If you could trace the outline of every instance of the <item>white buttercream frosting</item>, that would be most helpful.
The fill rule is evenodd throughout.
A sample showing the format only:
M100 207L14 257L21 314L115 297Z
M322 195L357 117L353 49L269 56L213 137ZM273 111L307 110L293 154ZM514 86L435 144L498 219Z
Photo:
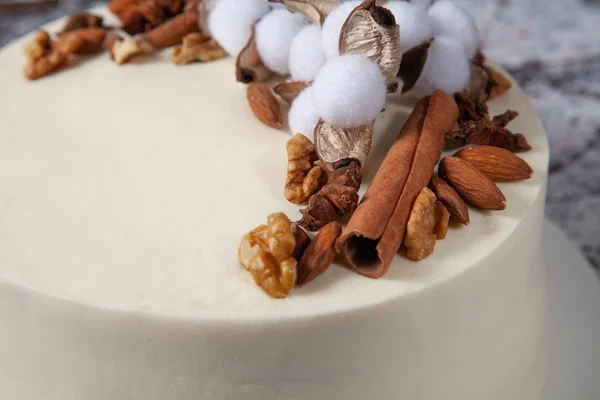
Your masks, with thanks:
M522 155L535 171L530 181L500 184L509 204L506 211L491 213L472 210L469 227L453 226L429 258L416 264L398 255L387 276L377 281L363 278L336 264L305 288L294 290L286 300L271 300L238 264L236 249L241 235L264 221L270 212L281 211L298 220L299 208L283 199L288 132L272 130L256 120L247 105L244 86L235 82L232 59L180 68L169 62L166 52L142 65L114 66L105 55L33 83L19 77L22 60L19 42L0 51L0 317L0 399L130 399L259 400L376 398L382 400L402 398L441 399L454 392L461 399L530 399L539 393L543 371L543 269L540 246L548 151L544 131L522 92L517 88L490 103L493 113L515 108L522 114L509 127L526 135L534 150ZM394 94L376 123L373 150L365 174L362 194L409 113L411 100Z

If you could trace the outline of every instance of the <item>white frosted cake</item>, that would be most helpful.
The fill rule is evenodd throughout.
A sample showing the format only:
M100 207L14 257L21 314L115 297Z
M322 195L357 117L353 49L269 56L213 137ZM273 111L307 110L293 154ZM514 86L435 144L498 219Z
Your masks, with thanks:
M15 400L166 400L277 400L420 399L527 400L539 398L545 371L545 283L541 246L548 150L544 129L518 86L489 102L492 115L514 108L520 115L509 127L525 134L533 150L519 154L534 170L530 180L497 184L506 197L507 209L493 213L470 208L470 226L451 224L447 237L436 244L434 254L417 263L397 254L385 276L371 280L349 270L339 259L314 281L292 291L286 299L272 300L240 265L237 250L241 235L265 221L270 212L282 211L294 221L300 218L299 208L282 197L289 131L272 129L258 122L247 105L245 85L236 82L233 58L175 68L164 51L148 61L117 67L103 55L34 83L20 79L23 39L0 50L0 398ZM372 149L363 172L362 196L417 101L415 97L393 94L376 121Z

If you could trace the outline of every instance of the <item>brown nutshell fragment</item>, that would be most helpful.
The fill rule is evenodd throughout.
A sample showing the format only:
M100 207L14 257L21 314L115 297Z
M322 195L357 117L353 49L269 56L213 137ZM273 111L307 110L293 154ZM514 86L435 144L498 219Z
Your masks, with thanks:
M506 207L506 199L495 183L476 168L467 162L457 157L445 157L440 162L438 172L439 176L448 182L459 194L467 203L475 207L486 210L504 210Z
M213 40L207 37L202 33L196 32L198 33L191 33L185 36L182 41L182 45L174 47L171 56L171 60L177 65L183 65L195 62L209 62L221 59L227 56L226 55L225 51Z
M252 83L248 85L247 92L247 100L254 114L260 122L275 129L281 129L282 125L282 115L280 105L269 87L264 84L258 83Z
M324 272L334 260L337 254L336 248L336 244L342 231L342 227L336 222L332 222L323 227L307 248L298 265L297 270L297 275L296 286L302 286L313 280Z
M446 207L450 214L452 216L460 223L464 225L469 225L470 222L468 208L465 202L456 191L446 182L437 176L433 176L429 184L429 187L435 194L438 200Z
M137 56L151 54L157 50L153 45L143 38L136 38L129 36L123 37L116 35L110 35L107 41L106 47L108 47L111 58L113 60L119 65L125 64L133 58Z
M285 81L277 83L273 88L274 93L287 103L291 104L300 93L303 90L311 85L311 82L299 81Z

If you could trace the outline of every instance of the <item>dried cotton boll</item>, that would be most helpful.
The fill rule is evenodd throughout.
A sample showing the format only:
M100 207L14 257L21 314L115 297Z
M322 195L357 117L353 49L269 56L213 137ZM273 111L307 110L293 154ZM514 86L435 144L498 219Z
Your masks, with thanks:
M371 123L379 114L385 106L387 87L384 76L379 67L375 62L356 54L346 54L330 60L323 66L316 76L312 86L312 98L321 118L330 125L341 127L355 127Z
M339 40L342 27L352 10L362 3L359 1L348 1L341 4L332 10L325 19L322 29L322 42L326 58L329 59L339 56Z
M256 25L256 42L258 51L264 64L272 71L282 75L286 75L290 73L289 64L289 52L292 41L301 29L308 23L304 16L298 13L292 13L286 10L280 9L272 11L263 17Z
M428 92L431 92L436 89L440 89L451 95L464 89L469 84L470 80L471 63L459 41L455 38L443 36L436 36L429 50L427 60L416 86Z
M314 130L319 120L319 116L317 113L312 97L312 87L308 87L301 92L292 103L288 116L290 129L292 134L301 133L312 141L314 141Z
M479 46L479 32L475 22L471 16L463 9L452 2L446 0L442 0L433 4L428 12L432 21L433 34L454 37L461 43L469 59L474 56Z
M424 42L433 36L430 18L425 9L414 4L403 1L398 1L394 0L384 4L384 7L389 9L395 17L396 21L400 28L400 41L403 53L415 46Z
M250 37L253 24L270 11L270 7L267 1L263 0L218 0L208 16L208 28L214 40L229 54L235 56L242 50Z
M292 80L300 81L312 81L320 68L325 64L325 57L322 46L321 35L321 26L314 24L305 27L296 35L291 44L289 56L289 63Z

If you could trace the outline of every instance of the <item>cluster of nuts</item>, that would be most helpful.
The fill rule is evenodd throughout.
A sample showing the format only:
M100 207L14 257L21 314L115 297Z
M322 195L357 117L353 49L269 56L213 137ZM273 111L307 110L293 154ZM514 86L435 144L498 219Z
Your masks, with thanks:
M249 271L255 282L259 286L272 298L285 298L294 286L302 286L317 277L327 269L337 254L335 245L341 233L341 226L336 223L332 223L326 227L311 241L307 234L283 213L274 213L267 218L267 225L260 225L242 237L238 251L240 262L245 269Z
M136 56L152 54L159 49L175 46L171 57L174 64L181 65L196 62L208 62L225 57L226 53L209 35L201 22L207 11L200 5L211 2L207 0L111 0L108 7L121 21L120 29L110 29L104 26L102 17L85 12L73 15L67 20L63 28L54 40L46 31L38 31L26 47L25 51L28 62L24 72L26 79L33 80L56 71L74 59L71 55L99 53L104 45L109 52L112 60L119 64L125 64Z
M53 39L48 32L41 30L37 31L31 41L25 47L25 54L28 62L24 70L25 77L30 80L34 80L51 73L57 70L68 63L72 55L97 53L101 49L105 36L105 30L102 24L102 18L86 13L81 13L73 16L67 21L61 32Z

